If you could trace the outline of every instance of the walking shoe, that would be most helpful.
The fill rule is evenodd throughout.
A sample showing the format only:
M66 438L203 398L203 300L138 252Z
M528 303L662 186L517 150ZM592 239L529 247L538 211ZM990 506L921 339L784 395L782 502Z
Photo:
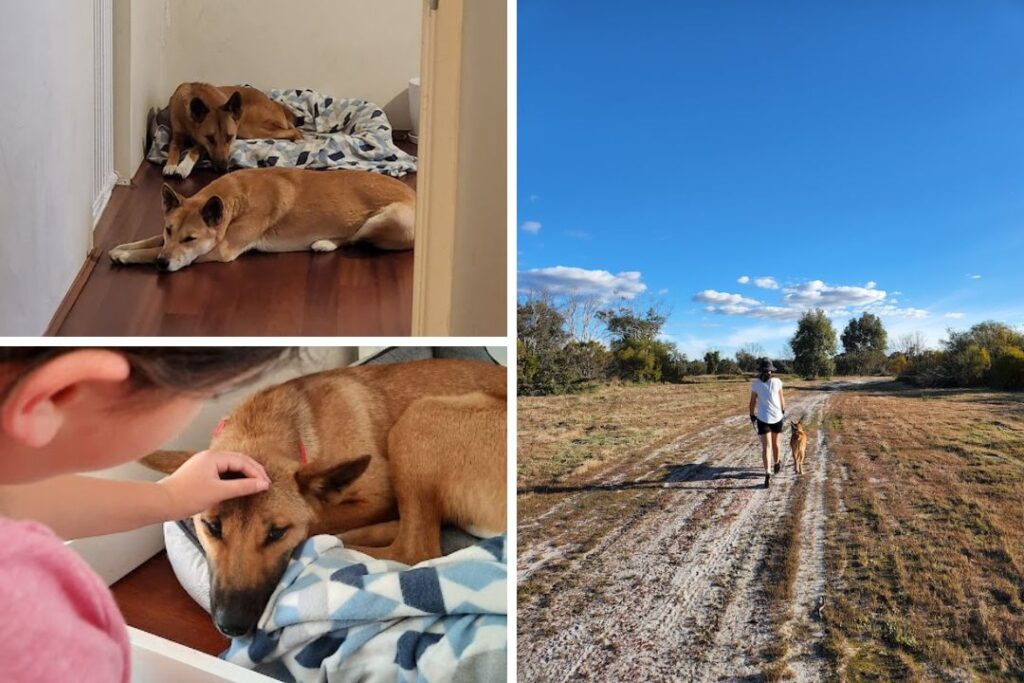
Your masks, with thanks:
M766 473L765 475L764 488L769 488L770 478L770 474Z
M774 473L777 474L780 472L781 468L781 461L777 461L774 465Z

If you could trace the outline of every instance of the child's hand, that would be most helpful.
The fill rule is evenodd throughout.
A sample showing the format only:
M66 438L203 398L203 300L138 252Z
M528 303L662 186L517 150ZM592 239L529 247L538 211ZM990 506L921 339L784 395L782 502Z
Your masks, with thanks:
M250 457L234 452L208 450L197 453L187 460L172 474L157 483L168 493L168 520L184 519L227 499L255 494L267 490L270 481L262 466ZM222 479L221 475L228 472L239 473L243 478Z

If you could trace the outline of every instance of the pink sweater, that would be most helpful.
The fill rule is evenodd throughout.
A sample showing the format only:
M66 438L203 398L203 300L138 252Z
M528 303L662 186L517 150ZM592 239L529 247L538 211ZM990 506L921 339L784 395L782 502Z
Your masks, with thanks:
M126 626L109 590L80 557L65 547L62 541L47 528L39 524L0 518L0 680L13 683L61 681L116 683L129 681L130 652Z

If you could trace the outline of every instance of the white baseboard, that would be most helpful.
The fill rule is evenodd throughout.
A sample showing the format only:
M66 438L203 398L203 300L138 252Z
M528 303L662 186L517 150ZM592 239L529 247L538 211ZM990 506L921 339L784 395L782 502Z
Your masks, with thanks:
M104 180L100 194L95 199L92 207L93 225L94 229L98 222L110 199L114 187L118 179L116 173L111 172L109 176Z

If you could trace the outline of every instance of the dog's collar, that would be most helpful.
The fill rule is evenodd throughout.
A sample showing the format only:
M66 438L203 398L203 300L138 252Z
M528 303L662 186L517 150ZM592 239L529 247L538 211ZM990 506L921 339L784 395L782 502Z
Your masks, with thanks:
M308 461L306 447L300 438L298 446L299 458L301 464L305 466ZM228 419L225 417L218 422L213 432L213 437L218 436L223 430Z

